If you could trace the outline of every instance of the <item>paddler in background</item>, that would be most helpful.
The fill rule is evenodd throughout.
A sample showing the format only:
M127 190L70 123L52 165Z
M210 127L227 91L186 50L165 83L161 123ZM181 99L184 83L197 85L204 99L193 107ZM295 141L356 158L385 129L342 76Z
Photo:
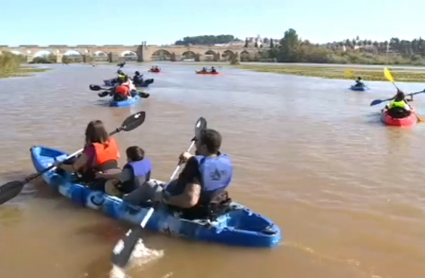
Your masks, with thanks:
M355 79L355 83L357 83L353 86L358 87L363 87L365 86L363 82L362 83L362 78L360 77L358 77L356 81Z

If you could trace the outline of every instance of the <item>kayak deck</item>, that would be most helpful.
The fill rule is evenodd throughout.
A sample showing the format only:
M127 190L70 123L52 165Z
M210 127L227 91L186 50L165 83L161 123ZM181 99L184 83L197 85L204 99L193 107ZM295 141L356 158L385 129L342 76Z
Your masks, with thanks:
M141 97L137 94L136 95L126 100L121 101L117 101L113 100L113 97L109 102L109 106L112 107L127 107L135 104L140 101Z
M196 71L196 74L212 75L219 75L219 72L208 72Z
M147 228L174 236L189 238L197 240L216 242L231 245L254 247L274 247L281 241L281 232L278 226L268 219L233 201L230 211L222 215L212 222L206 219L190 220L181 218L173 213L164 205L155 210L147 224ZM43 178L52 188L57 188L60 193L76 204L98 210L111 217L138 225L149 210L150 206L141 207L132 205L119 198L108 195L100 191L94 191L83 185L73 182L73 175L65 174L59 174L54 171L49 171L43 174ZM56 162L66 160L67 154L58 150L39 146L31 147L31 156L35 169L39 172Z
M350 88L351 90L356 91L364 91L368 90L368 88L364 86L362 87L352 85Z

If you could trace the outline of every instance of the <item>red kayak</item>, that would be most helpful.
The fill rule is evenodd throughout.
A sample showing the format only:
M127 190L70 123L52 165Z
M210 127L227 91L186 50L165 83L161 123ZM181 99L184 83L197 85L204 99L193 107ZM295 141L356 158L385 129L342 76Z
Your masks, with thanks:
M195 71L197 75L198 74L211 75L219 75L219 72L214 72L206 71L208 72L199 71Z
M147 72L156 73L161 73L161 71L156 71L150 70Z
M418 122L418 119L415 112L413 110L410 114L410 115L404 118L394 118L389 115L388 116L388 111L385 111L382 113L381 120L385 125L391 126L395 126L406 127L412 126Z

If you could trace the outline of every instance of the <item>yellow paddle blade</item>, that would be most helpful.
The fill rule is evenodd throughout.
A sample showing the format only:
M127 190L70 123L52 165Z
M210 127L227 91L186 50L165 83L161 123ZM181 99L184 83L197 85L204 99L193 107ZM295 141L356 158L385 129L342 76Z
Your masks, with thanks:
M388 81L393 82L394 82L393 76L392 75L388 68L384 68L384 75Z
M353 71L349 70L346 70L345 72L346 76L351 77L353 76Z

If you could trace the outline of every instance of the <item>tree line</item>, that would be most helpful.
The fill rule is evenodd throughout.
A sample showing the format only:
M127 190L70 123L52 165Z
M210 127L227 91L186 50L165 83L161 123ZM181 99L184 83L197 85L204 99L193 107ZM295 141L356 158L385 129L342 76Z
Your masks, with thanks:
M205 45L224 44L229 43L233 41L242 41L231 35L226 35L222 34L224 35L217 35L219 36L211 35L194 36L190 37L184 37L183 40L179 40L174 43L176 45L190 45L188 44L197 45Z
M287 62L333 63L376 64L404 64L425 65L425 41L421 38L415 39L411 41L393 38L388 41L380 42L368 40L360 40L359 37L351 40L349 39L339 42L328 43L323 45L311 43L310 41L300 39L297 33L294 29L290 29L285 32L283 37L278 42L273 39L263 39L261 46L256 40L254 46L258 48L258 53L252 54L242 53L240 59L243 61L264 61ZM245 47L251 47L246 40Z

